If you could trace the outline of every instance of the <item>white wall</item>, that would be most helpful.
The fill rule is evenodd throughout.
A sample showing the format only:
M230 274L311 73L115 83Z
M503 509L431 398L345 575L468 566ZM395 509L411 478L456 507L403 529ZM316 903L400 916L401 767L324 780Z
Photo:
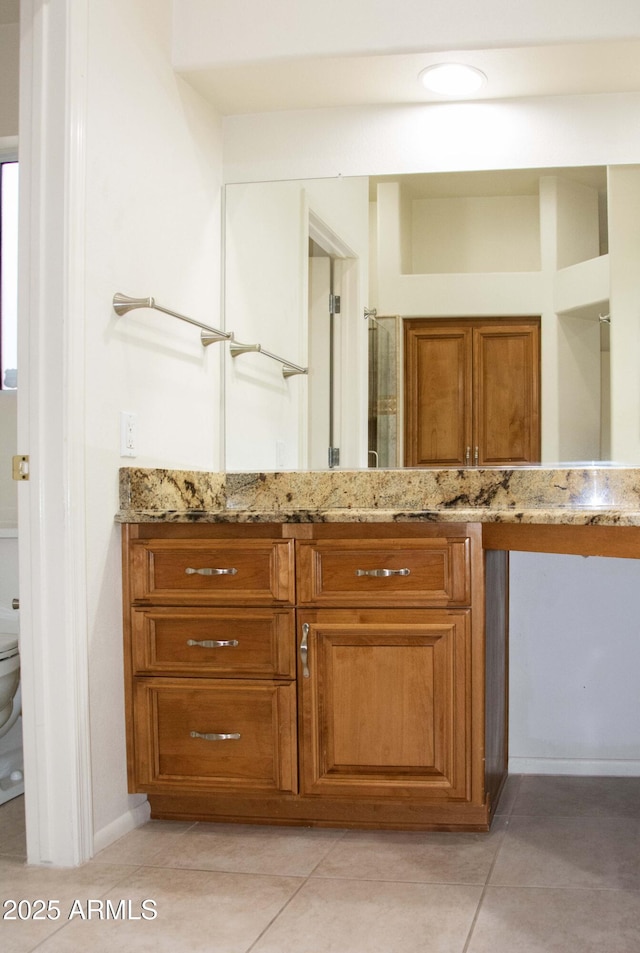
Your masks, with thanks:
M346 294L340 324L345 332L343 351L348 368L344 377L349 390L341 397L351 419L366 421L366 395L360 383L366 380L366 325L361 318L367 292L368 252L368 180L352 178L338 182L327 179L228 186L225 205L225 325L241 343L259 343L266 349L304 367L315 363L309 349L308 316L308 268L310 216L318 218L354 254L357 277L352 313L348 314ZM282 365L255 352L232 358L224 345L226 353L225 403L226 421L226 469L233 470L305 468L308 464L308 430L314 423L308 416L309 379L303 375L283 379ZM358 445L358 435L344 434L347 443L341 459L351 465L364 465L366 447ZM325 461L329 436L325 433Z
M401 173L591 165L623 164L636 161L640 151L640 124L634 121L640 107L640 93L545 97L503 101L426 105L372 106L289 111L225 117L224 177L226 182L257 181L345 175L396 175Z
M640 257L640 231L637 226L640 216L640 164L610 170L608 189L609 198L611 313L611 450L613 459L638 461L640 457L640 376L638 372L640 349L640 287L637 276ZM634 157L640 160L640 152Z
M274 187L263 184L233 187L227 190L225 205L225 325L239 343L255 343L302 366L307 364L304 314L306 306L306 293L303 283L309 236L304 234L304 191L298 182ZM292 468L305 466L300 427L306 395L306 382L301 377L283 378L281 365L261 355L252 353L232 359L227 345L215 345L226 353L225 409L226 413L225 465L230 470Z
M558 366L560 370L558 377L558 443L561 459L589 462L609 457L601 457L601 416L602 410L601 365L601 339L600 326L597 308L558 316L557 323Z
M557 257L555 268L560 269L595 258L600 254L599 245L599 199L597 190L561 177L555 177L557 218Z
M19 24L0 24L0 138L18 135L18 91L19 69Z
M637 673L640 666L640 641L638 634L637 594L640 583L640 560L512 553L510 557L511 570L510 665L510 771L528 773L640 775L640 696L637 689Z
M445 266L439 274L433 268L421 273L406 273L401 260L409 255L403 248L402 231L411 233L410 229L402 228L402 185L399 181L379 183L377 190L378 306L385 314L400 314L405 317L418 316L513 315L540 314L544 307L547 284L539 272L531 270L512 272L508 269L494 268L481 269L476 274L471 264L480 264L478 256L448 251L453 241L440 230L435 229L441 245L446 245L437 256L439 263ZM463 266L469 262L469 267L460 267L458 273L452 274L452 256L457 254L457 264ZM536 200L536 223L538 218Z
M347 54L390 53L426 49L441 50L584 41L639 34L640 16L635 0L614 0L606 7L596 0L565 0L561 7L552 0L536 0L527 4L506 4L501 0L487 0L471 5L465 0L450 0L446 3L426 4L421 0L378 0L363 13L360 0L326 0L321 7L301 4L295 0L273 0L267 5L254 0L239 4L233 0L174 0L174 59L178 68L200 68L204 65L232 64L284 57Z
M539 204L537 195L504 196L435 198L415 200L412 204L412 242L413 250L412 273L442 273L523 272L540 270Z
M156 298L160 304L216 326L220 318L220 125L212 109L170 70L170 0L93 0L89 5L86 152L85 345L86 547L94 822L98 846L118 833L118 825L141 797L129 798L126 793L121 632L120 533L113 520L118 507L117 467L130 465L220 469L221 354L216 348L202 349L197 329L155 311L136 311L118 319L110 304L115 291ZM137 414L138 457L134 460L119 457L119 413L123 410Z
M585 461L609 458L601 453L601 367L599 314L609 311L609 260L606 255L600 256L600 203L597 190L562 176L542 176L540 184L543 265L553 280L553 301L548 301L542 330L545 352L543 367L543 428L553 448L543 459ZM552 413L556 415L553 431L547 426Z

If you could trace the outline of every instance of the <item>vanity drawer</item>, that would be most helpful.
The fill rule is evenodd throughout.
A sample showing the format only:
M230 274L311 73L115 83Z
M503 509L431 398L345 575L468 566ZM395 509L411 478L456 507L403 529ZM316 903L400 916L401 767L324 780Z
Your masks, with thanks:
M297 540L298 601L300 605L315 606L463 606L471 603L470 539L463 536L442 537L427 538L345 539Z
M133 602L158 604L263 605L294 602L294 540L270 539L213 540L209 539L139 539L132 541L130 552Z
M297 792L296 717L295 683L278 683L200 679L148 678L135 682L136 732L136 761L138 790L158 791L175 788L177 783L181 789L231 789Z
M293 609L216 609L155 607L133 609L131 615L134 671L139 674L174 674L266 678L295 678L295 621Z

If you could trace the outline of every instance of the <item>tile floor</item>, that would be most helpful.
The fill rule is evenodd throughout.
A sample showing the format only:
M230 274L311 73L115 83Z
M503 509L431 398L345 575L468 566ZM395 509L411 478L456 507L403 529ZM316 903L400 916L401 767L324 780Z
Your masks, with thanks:
M5 953L113 953L201 953L467 953L637 953L640 949L640 778L618 779L523 776L509 778L491 834L456 834L338 831L153 821L117 841L80 869L56 870L25 866L22 798L0 806L0 897L3 905L0 923L0 949ZM42 904L37 908L44 919L35 919L36 900L52 901L48 918ZM16 911L5 900L29 900Z

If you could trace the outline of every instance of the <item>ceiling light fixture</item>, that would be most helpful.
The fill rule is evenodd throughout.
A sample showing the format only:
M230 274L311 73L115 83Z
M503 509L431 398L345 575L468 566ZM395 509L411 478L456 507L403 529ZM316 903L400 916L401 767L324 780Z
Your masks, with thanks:
M431 65L420 72L419 78L425 88L432 92L451 97L471 95L479 90L487 81L486 75L477 68L463 64L451 63Z

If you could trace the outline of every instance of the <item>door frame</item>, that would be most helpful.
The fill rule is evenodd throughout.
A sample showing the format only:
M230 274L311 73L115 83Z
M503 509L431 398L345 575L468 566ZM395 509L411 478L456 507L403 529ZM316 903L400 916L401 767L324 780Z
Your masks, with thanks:
M27 854L27 863L75 866L89 859L93 851L93 830L89 717L84 463L85 455L84 386L84 266L86 86L88 0L21 0L19 157L20 161L19 302L18 340L20 379L18 394L18 449L29 456L29 480L18 484L19 560L21 611L21 663Z
M341 296L341 312L334 340L336 347L334 370L334 426L340 441L340 465L337 469L367 465L362 460L363 447L366 461L367 434L366 429L366 402L362 405L363 395L366 401L366 377L362 394L353 395L351 384L359 377L352 372L359 365L358 328L357 319L361 292L358 279L359 257L347 243L306 203L305 211L306 225L306 240L310 238L326 251L333 263L334 291ZM352 421L354 406L364 406L364 425L357 423L355 429ZM308 460L308 447L303 448L303 459ZM308 272L304 280L305 294L308 289ZM308 419L308 405L304 416ZM305 307L308 314L308 301ZM358 419L363 415L355 414Z

